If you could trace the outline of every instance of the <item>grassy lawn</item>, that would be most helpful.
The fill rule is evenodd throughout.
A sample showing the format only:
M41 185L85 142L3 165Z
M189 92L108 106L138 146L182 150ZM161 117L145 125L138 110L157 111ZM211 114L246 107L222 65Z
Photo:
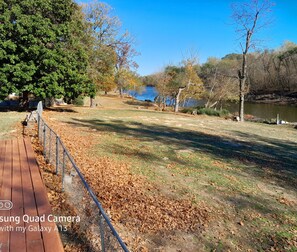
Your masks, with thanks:
M110 104L96 109L83 108L74 108L74 112L59 112L51 111L46 113L47 119L68 143L72 141L74 133L80 144L86 141L83 148L75 146L71 151L75 158L79 158L74 152L94 158L106 157L112 162L126 165L133 176L141 178L153 189L142 191L142 196L171 199L176 205L180 201L190 201L193 206L206 208L209 216L208 220L199 227L188 229L184 226L177 225L172 228L162 224L159 229L154 228L150 229L148 224L143 230L137 225L127 225L126 233L134 230L140 233L143 247L151 251L158 249L164 251L297 251L297 131L291 126L281 126L252 123L238 123L219 118L203 116L193 116L138 109L134 106L125 104L119 109L112 109L110 98L102 98L101 104ZM137 218L133 207L129 208L130 222ZM94 187L101 182L89 174L89 179ZM155 222L167 221L156 216ZM146 222L145 216L140 222ZM150 205L150 201L143 203ZM109 168L105 167L107 174ZM140 247L134 249L141 251Z
M6 139L16 135L18 130L20 129L21 121L23 121L25 119L26 115L26 113L22 112L0 112L0 139Z

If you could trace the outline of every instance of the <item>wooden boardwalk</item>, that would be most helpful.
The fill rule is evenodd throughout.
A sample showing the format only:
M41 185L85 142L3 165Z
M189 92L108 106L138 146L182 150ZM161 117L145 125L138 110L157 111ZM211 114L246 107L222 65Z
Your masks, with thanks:
M46 190L42 180L33 150L29 139L17 139L0 141L0 252L21 252L25 251L30 252L57 252L64 251L60 237L54 222L48 221L47 217L51 212L51 208L47 196ZM11 209L7 210L10 206L10 200L13 205Z

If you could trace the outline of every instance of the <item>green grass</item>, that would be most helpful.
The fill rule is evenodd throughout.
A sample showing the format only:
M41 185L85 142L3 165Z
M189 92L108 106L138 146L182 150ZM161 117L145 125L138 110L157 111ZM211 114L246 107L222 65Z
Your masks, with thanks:
M0 139L6 139L11 137L11 133L12 135L16 130L17 123L21 123L25 118L26 117L26 113L16 112L0 112Z
M203 116L176 115L171 113L125 109L117 110L109 110L80 108L78 113L71 113L55 114L56 118L73 126L97 129L99 143L90 150L93 155L108 156L116 160L129 164L133 173L144 176L160 188L160 192L166 196L178 199L190 199L195 205L203 202L212 208L215 216L212 227L206 230L204 246L210 248L207 244L218 244L218 248L223 251L236 248L229 244L242 244L244 249L267 250L270 245L271 236L277 240L276 249L282 250L287 248L294 252L294 245L297 240L296 235L297 217L296 209L297 195L297 143L296 130L291 126L282 126L251 123L238 123L218 118ZM219 244L214 232L219 222L223 234ZM284 195L290 204L283 204L278 200L280 195ZM232 239L228 233L235 226L237 230ZM238 225L239 220L245 223L243 227Z

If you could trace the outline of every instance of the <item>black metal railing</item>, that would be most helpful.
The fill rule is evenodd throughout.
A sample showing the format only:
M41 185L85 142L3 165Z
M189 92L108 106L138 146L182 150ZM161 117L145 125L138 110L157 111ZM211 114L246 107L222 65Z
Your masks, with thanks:
M38 134L39 140L43 147L43 153L46 161L55 167L55 173L61 177L61 188L67 198L67 202L69 202L77 214L80 218L79 229L79 233L84 234L89 244L88 251L129 251L125 244L117 233L110 220L96 196L86 181L83 175L57 133L50 128L45 121L42 116L43 107L41 101L37 107L37 112Z

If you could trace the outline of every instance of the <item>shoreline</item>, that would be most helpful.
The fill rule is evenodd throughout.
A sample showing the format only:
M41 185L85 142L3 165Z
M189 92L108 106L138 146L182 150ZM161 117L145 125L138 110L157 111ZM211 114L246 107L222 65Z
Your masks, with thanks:
M294 93L290 93L284 94L276 93L256 94L247 94L246 97L246 101L248 102L260 104L266 104L285 105L296 105L297 107L297 94L296 92Z

